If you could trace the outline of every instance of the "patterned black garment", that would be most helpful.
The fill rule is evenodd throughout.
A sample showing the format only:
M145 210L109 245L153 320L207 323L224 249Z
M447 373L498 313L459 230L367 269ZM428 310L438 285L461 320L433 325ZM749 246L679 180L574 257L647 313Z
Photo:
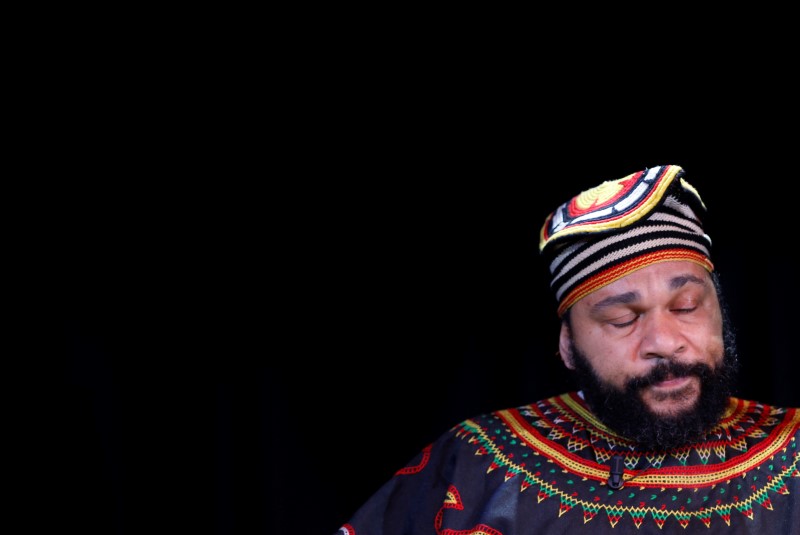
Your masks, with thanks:
M589 410L578 393L572 392L518 408L498 411L464 421L437 439L380 489L339 529L339 535L489 535L669 533L800 535L800 445L800 411L732 398L721 422L700 441L688 447L660 452L645 451L607 429Z

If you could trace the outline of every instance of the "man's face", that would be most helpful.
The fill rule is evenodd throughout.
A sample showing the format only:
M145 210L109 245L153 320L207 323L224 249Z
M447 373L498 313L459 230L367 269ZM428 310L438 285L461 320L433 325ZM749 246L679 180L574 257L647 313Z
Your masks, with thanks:
M570 328L562 324L559 350L566 365L577 372L587 401L600 418L614 430L630 438L656 446L672 447L695 437L715 423L725 407L735 366L733 354L726 365L722 313L713 282L705 269L690 262L672 261L649 265L579 300L570 310Z

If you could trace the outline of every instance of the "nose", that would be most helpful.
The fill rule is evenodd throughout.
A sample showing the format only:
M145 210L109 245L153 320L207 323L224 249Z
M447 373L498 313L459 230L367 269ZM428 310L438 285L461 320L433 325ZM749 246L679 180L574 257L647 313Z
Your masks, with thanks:
M677 317L667 311L651 311L642 316L640 351L642 358L649 359L656 358L675 359L686 349L686 340L682 331L681 325Z

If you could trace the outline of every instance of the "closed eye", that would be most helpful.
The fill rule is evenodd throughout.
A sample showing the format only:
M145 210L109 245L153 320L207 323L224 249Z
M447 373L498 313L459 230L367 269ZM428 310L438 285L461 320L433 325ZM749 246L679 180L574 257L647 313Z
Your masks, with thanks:
M639 314L627 314L624 316L607 321L608 324L616 328L624 328L632 325L639 318Z

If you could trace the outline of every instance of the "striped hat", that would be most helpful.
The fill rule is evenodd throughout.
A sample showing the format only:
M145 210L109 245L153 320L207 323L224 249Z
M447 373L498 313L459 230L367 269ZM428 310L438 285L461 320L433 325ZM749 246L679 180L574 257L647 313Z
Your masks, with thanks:
M578 300L636 270L657 262L680 260L695 262L711 272L714 268L710 258L711 238L704 232L701 218L705 216L706 208L698 193L684 178L685 171L677 165L663 165L636 172L620 179L608 181L583 192L560 206L546 218L540 233L539 249L547 264L552 277L551 286L558 302L559 317Z

